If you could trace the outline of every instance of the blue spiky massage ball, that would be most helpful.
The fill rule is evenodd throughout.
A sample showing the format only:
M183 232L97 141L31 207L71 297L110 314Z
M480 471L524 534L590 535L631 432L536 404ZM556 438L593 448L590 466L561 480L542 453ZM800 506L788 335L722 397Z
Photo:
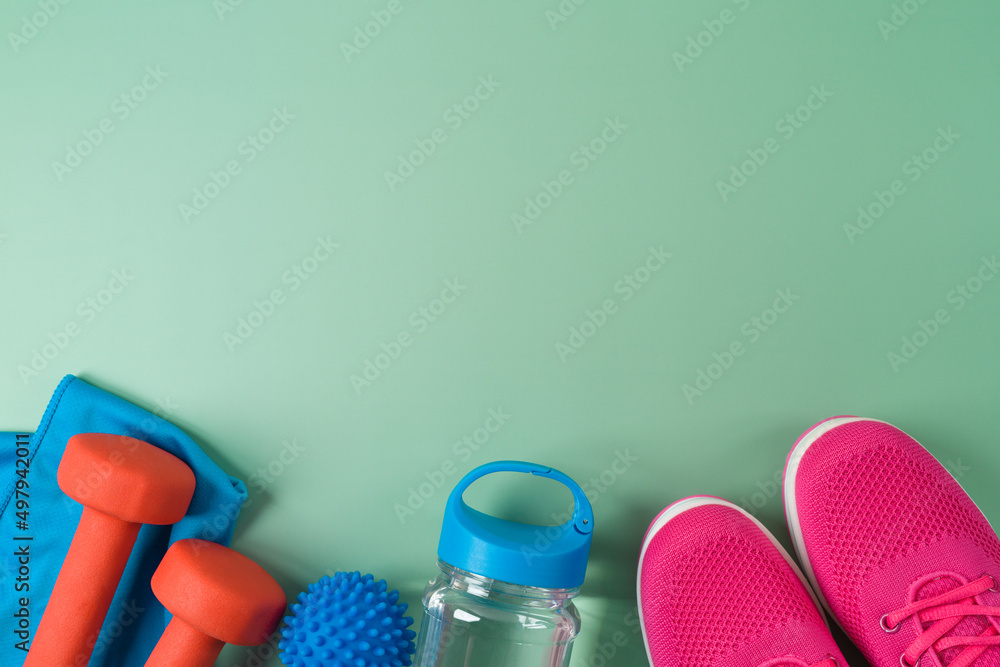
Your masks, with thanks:
M408 604L398 604L399 594L396 590L388 591L385 580L375 580L372 574L338 572L332 577L326 576L298 595L296 604L291 605L292 616L285 616L279 644L281 662L287 667L402 667L411 665L415 633L407 628L414 622L412 617L404 616Z

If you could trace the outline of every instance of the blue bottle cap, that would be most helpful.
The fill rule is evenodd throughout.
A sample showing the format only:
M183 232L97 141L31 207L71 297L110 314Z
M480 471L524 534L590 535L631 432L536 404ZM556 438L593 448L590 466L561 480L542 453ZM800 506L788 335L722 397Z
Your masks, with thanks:
M513 584L545 588L578 588L584 581L591 543L594 520L591 504L582 489L567 475L549 467L518 461L498 461L481 466L468 473L458 484L448 498L438 549L438 557L448 564L478 575ZM496 472L519 472L548 478L562 483L572 491L574 499L573 517L562 526L542 526L517 523L490 516L469 507L463 500L463 494L472 483L484 476Z

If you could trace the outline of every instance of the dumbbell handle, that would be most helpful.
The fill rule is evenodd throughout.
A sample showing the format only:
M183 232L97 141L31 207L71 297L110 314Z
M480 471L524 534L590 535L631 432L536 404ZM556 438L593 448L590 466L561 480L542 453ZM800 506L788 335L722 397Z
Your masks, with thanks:
M124 521L85 506L77 529L25 661L23 667L76 667L87 664L133 548L141 525Z
M144 667L212 667L225 645L223 641L206 635L175 615L164 632L146 663Z

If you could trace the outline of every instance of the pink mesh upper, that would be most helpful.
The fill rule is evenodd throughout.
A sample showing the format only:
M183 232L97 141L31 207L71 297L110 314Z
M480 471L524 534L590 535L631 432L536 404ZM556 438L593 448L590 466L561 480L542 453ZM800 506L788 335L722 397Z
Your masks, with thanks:
M884 633L879 624L883 614L904 607L907 603L944 592L988 573L1000 579L1000 541L979 510L940 463L904 432L884 423L866 420L839 425L817 439L806 451L795 474L796 513L809 562L822 593L842 626L874 666L898 666L900 656L921 631L913 620L905 621L897 633ZM954 632L978 634L990 621L980 617L964 619ZM1000 667L1000 648L989 648L974 664L978 667ZM981 604L1000 605L1000 595L983 594ZM948 649L939 656L945 666L961 649ZM928 652L923 665L935 664L938 659Z
M845 664L805 588L770 539L750 519L733 507L716 504L694 507L669 520L650 540L641 564L640 599L647 642L653 659L653 667L762 667L801 667L818 662L829 654L838 658L840 666Z

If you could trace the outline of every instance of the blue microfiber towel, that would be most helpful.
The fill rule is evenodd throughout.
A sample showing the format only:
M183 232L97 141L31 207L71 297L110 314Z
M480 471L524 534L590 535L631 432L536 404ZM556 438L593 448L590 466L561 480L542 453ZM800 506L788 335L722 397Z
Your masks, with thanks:
M22 597L28 600L28 628L33 638L81 516L82 506L63 494L57 484L56 472L66 444L71 435L84 432L98 432L129 436L148 442L177 456L191 467L196 477L196 489L187 516L174 526L143 526L89 663L89 667L133 667L143 664L167 625L169 614L151 592L150 579L167 548L176 540L195 537L229 545L237 514L248 494L243 482L224 473L186 434L169 422L73 376L66 376L57 388L38 429L26 442L30 453L30 470L26 475L29 507L26 530L18 526L19 520L15 485L21 477L15 470L18 433L0 433L0 552L0 625L0 666L22 666L27 653L16 645L22 640L16 635ZM28 544L29 560L24 566L16 551Z

